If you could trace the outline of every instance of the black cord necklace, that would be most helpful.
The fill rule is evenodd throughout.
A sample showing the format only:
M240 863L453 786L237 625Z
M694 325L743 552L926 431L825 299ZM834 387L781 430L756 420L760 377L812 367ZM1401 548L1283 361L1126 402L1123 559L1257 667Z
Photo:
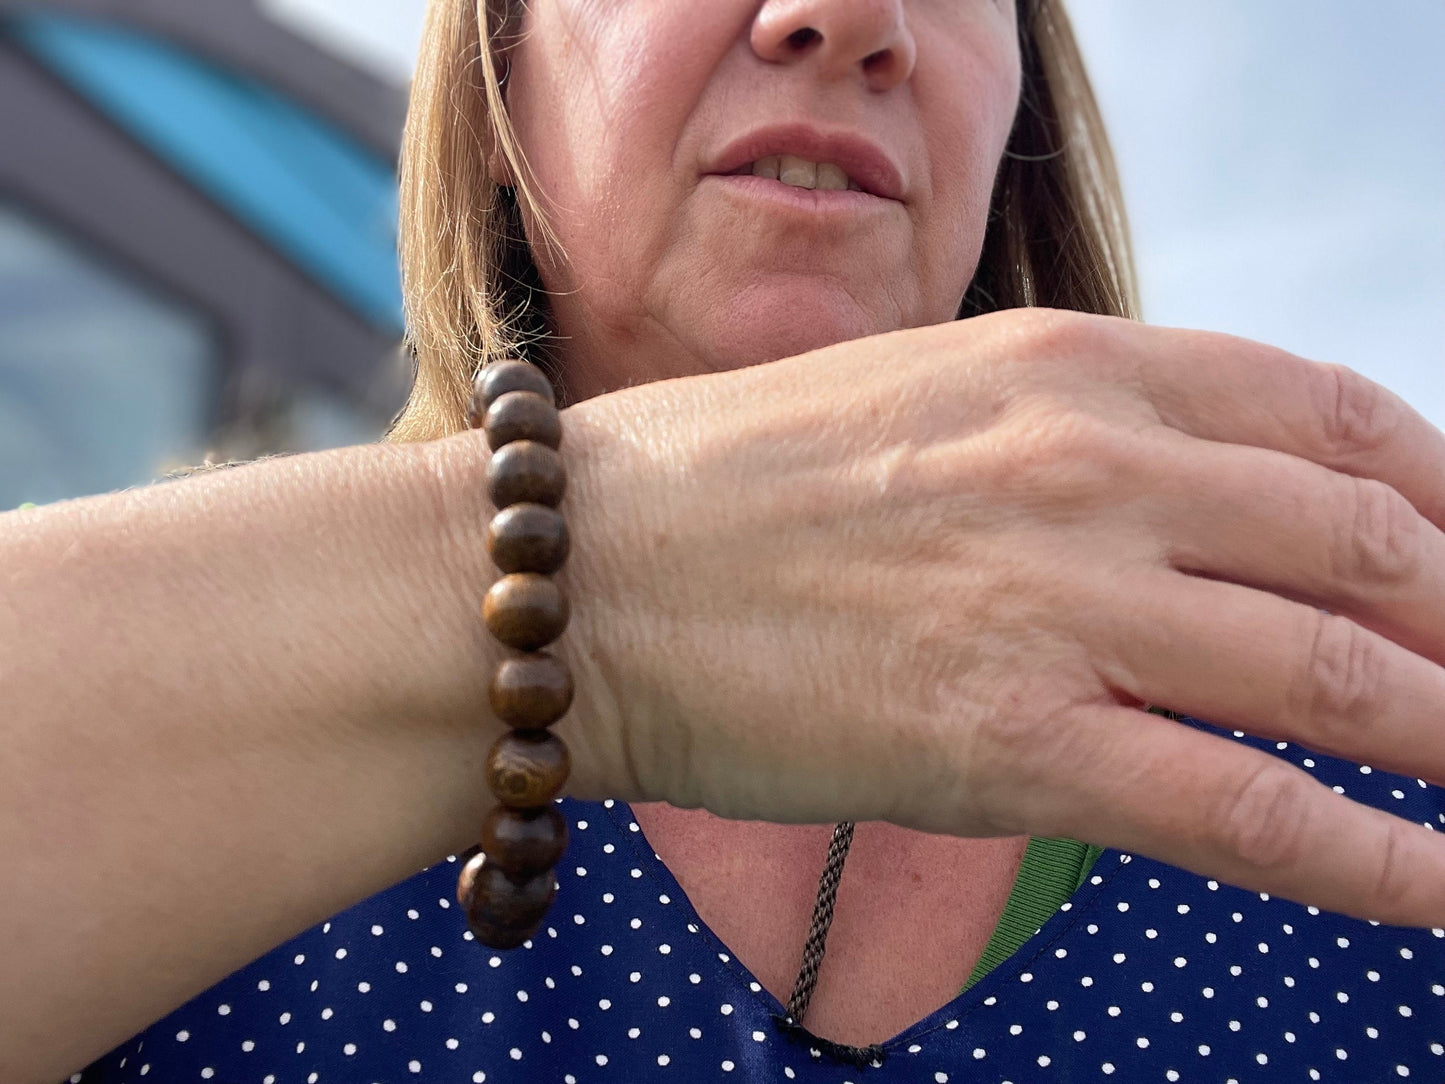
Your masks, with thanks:
M802 1023L815 988L819 969L825 952L827 936L832 922L837 890L845 860L853 839L855 826L854 822L844 821L835 826L824 869L820 877L809 933L805 943L801 965L786 1009L796 1023Z
M775 1018L782 1031L792 1039L808 1046L815 1057L826 1054L833 1059L861 1067L867 1065L880 1066L886 1057L886 1052L878 1044L859 1047L826 1040L808 1031L802 1023L816 986L819 970L826 948L826 941L833 918L837 890L846 858L854 836L855 822L846 821L836 824L819 884L808 936L805 942L802 961L787 1007L787 1018Z

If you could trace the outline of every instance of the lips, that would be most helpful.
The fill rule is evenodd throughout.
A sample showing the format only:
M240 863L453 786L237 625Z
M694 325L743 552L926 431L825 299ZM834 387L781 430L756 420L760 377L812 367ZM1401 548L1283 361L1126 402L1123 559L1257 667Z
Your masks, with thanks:
M734 174L760 159L785 155L810 161L836 164L864 193L881 198L899 201L903 199L904 185L900 169L880 147L863 137L850 133L821 131L808 125L794 124L758 129L732 142L712 161L704 167L704 174Z

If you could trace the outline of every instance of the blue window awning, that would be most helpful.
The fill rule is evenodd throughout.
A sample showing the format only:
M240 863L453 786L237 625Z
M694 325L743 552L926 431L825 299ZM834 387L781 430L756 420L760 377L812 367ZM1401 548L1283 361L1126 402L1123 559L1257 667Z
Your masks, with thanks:
M397 191L394 164L377 158L335 126L273 89L149 35L101 21L47 13L18 14L4 25L12 39L127 132L380 331L400 334L402 315L396 248Z

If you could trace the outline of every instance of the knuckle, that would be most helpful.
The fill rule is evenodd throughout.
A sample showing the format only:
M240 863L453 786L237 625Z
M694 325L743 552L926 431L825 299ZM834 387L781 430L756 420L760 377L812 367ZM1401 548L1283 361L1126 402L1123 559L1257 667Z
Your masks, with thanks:
M1392 584L1410 581L1420 573L1425 540L1421 528L1421 520L1411 504L1397 491L1385 483L1370 478L1351 478L1348 484L1347 513L1338 520L1342 529L1335 546L1334 574L1337 579Z
M997 480L1011 495L1026 500L1031 496L1067 494L1079 498L1102 491L1118 495L1122 483L1137 465L1131 433L1096 416L1056 400L1040 398L1020 410L1010 424L1006 439L998 444L994 465Z
M1322 388L1321 420L1326 448L1335 454L1346 457L1376 449L1392 435L1402 418L1398 399L1381 386L1344 365L1329 364L1324 366L1325 378Z
M1227 852L1253 870L1263 872L1287 870L1296 866L1304 856L1315 782L1304 773L1282 762L1271 760L1254 768L1238 787L1227 793L1215 819Z
M1408 859L1411 841L1409 835L1411 828L1404 820L1388 815L1383 843L1379 853L1379 863L1373 875L1371 904L1377 909L1382 907L1397 914L1413 898L1416 873Z
M1030 762L1037 751L1040 741L1040 728L1033 716L1027 712L1002 707L983 714L976 727L974 747L975 754L984 763L1001 767L1016 766Z
M1087 739L1092 729L1076 725L1068 696L1047 688L1049 679L1022 680L996 700L994 707L978 716L965 747L958 750L973 793L976 811L1003 834L1067 835L1071 824L1066 800L1081 769L1097 760L1098 749Z
M1099 321L1084 314L1066 310L1035 308L1011 310L1015 343L1024 359L1043 361L1075 357L1096 351Z
M1331 749L1344 751L1361 746L1366 724L1375 717L1375 709L1385 678L1386 661L1378 642L1368 632L1345 617L1311 610L1313 627L1293 696L1294 718L1300 720L1310 734L1329 743Z
M968 756L974 778L1003 784L1007 792L999 795L1005 805L1017 802L1021 794L1047 789L1050 780L1055 778L1061 749L1068 745L1069 728L1065 724L1055 731L1045 727L1040 720L1050 716L1040 709L1037 697L1021 688L1003 695L991 709L982 713L975 726L969 742Z

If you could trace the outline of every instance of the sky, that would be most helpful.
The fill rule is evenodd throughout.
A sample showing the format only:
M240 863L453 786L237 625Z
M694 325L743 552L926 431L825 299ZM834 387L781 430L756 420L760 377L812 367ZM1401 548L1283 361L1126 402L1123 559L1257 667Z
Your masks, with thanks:
M1075 0L1069 6L1119 160L1141 274L1145 318L1152 323L1223 331L1274 344L1314 360L1344 363L1396 392L1437 426L1445 429L1445 62L1445 4L1437 0L1377 0L1369 5L1333 0L1218 0L1211 4L1129 0ZM425 0L260 0L275 16L392 79L407 80L419 37Z

